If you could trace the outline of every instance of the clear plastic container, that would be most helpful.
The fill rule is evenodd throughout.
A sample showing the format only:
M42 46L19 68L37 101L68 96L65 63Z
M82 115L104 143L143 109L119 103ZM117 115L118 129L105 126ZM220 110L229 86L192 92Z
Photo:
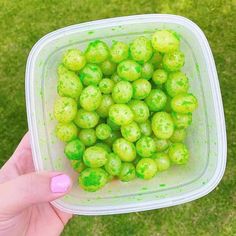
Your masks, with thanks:
M36 170L57 170L66 172L73 179L73 188L67 196L53 202L54 205L63 211L83 215L103 215L133 212L167 207L191 201L206 195L216 187L223 175L226 163L226 150L227 150L225 125L221 95L213 56L206 38L200 28L191 21L183 17L172 15L164 15L154 14L152 15L142 15L114 18L79 24L61 29L48 34L38 41L31 51L27 61L26 78L26 95L28 122L31 138L34 163ZM56 87L57 79L56 70L64 51L70 48L77 48L84 49L89 41L100 38L110 45L114 39L129 42L138 36L143 35L149 36L157 29L171 29L177 32L181 37L181 50L185 53L186 61L183 70L190 79L191 91L198 97L199 107L193 115L193 123L188 130L187 144L191 153L189 163L185 166L175 166L166 172L160 173L153 179L148 181L137 179L128 183L124 183L117 180L108 184L102 189L94 193L85 192L77 185L77 174L73 171L63 153L64 144L55 137L54 130L56 122L52 115L54 102L57 95Z

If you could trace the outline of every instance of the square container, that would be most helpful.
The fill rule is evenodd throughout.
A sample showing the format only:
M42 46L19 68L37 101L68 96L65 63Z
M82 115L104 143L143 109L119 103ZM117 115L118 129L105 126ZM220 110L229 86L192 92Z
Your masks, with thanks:
M30 132L34 164L37 171L50 170L64 171L73 179L73 188L67 196L53 202L56 207L63 211L75 214L86 215L104 215L133 212L167 207L191 201L206 195L216 187L223 175L226 163L226 137L225 124L220 90L213 56L206 38L200 28L191 21L183 17L172 15L164 15L155 14L151 15L140 15L107 19L90 22L67 27L48 34L38 41L32 49L28 58L26 72L26 96L28 123ZM186 143L190 151L190 162L184 166L175 166L162 173L158 173L154 179L147 181L137 179L128 183L124 183L117 180L108 184L102 189L94 193L86 192L79 188L77 182L78 175L73 171L63 153L64 144L55 137L54 132L56 122L53 116L53 104L58 95L56 90L57 78L56 69L61 60L63 52L70 48L77 48L84 49L91 40L100 39L111 45L113 40L119 40L127 43L139 36L144 35L148 37L157 29L171 29L177 32L181 38L181 49L187 58L183 70L189 78L191 86L190 91L194 93L198 99L199 105L193 116L193 122L189 129Z

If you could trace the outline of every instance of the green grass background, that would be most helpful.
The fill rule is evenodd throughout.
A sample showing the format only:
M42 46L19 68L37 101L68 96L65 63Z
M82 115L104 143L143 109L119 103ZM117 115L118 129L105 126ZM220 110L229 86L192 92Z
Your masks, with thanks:
M213 52L219 77L225 112L227 128L228 150L228 159L226 171L223 179L217 188L207 196L193 202L182 205L158 210L120 215L91 217L81 216L74 217L66 227L63 235L80 235L84 236L111 235L115 236L138 235L146 236L169 235L177 236L212 235L216 236L221 235L236 235L236 105L235 42L236 36L235 25L235 10L236 2L228 0L181 0L175 1L167 0L163 1L153 0L70 0L0 0L0 166L8 159L22 136L27 130L26 111L25 106L24 77L26 61L29 52L33 45L44 35L59 28L73 24L99 19L136 14L153 13L168 13L181 15L189 18L199 25L206 35L208 39Z

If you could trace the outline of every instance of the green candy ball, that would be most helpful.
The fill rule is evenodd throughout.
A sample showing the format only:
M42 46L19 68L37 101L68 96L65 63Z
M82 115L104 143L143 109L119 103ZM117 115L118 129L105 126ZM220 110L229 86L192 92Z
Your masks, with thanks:
M141 136L141 132L139 127L136 122L133 122L127 125L121 126L121 133L122 135L127 141L132 142L136 142Z
M82 143L86 146L91 146L95 144L97 139L97 137L94 129L81 129L78 135L78 136Z
M79 177L79 185L85 190L90 192L94 192L103 187L107 183L108 179L108 175L105 170L104 170L100 168L86 168L86 169L82 171Z
M116 131L120 130L120 126L115 123L110 119L108 117L107 122L108 126L109 125L112 130Z
M170 141L174 143L179 143L184 141L186 137L186 130L184 129L175 129L171 137L170 136Z
M132 162L136 157L136 152L134 144L122 138L118 138L113 144L113 152L118 155L121 160L127 162Z
M78 160L82 159L82 158L85 148L84 144L78 139L74 139L76 140L73 140L67 143L65 147L64 152L67 158L71 160Z
M128 58L129 54L129 49L128 45L122 42L114 42L110 50L111 60L112 61L115 63L119 63L123 61Z
M149 62L147 62L143 64L141 72L141 76L142 78L147 80L151 79L154 71L154 66Z
M75 124L71 122L69 123L58 123L56 126L55 133L56 137L62 141L67 142L68 142L76 138L77 136L78 130Z
M151 57L150 62L153 66L155 70L156 69L159 68L161 63L162 63L162 55L160 53L156 51L155 53L154 51L152 58Z
M171 164L169 159L168 154L161 152L160 153L156 153L151 157L155 160L157 167L157 171L164 171L170 168L170 164Z
M168 154L170 158L171 161L175 164L179 164L179 165L188 163L189 158L189 154L188 150L184 144L182 143L173 143L169 149Z
M137 141L136 146L136 150L138 154L142 157L150 157L156 152L156 148L154 140L150 137L144 137L146 136L142 137Z
M138 123L142 123L146 121L149 117L150 113L148 107L145 102L138 100L131 100L128 104L134 115L134 121L136 121Z
M123 80L117 75L119 74L115 73L111 76L111 78L114 82L115 84Z
M121 133L118 131L112 130L110 137L103 141L110 146L112 146L115 141L119 138L121 137Z
M109 95L103 95L102 98L102 100L99 106L96 111L99 116L103 118L104 118L108 117L109 113L109 110L112 104L113 106L114 102L111 96Z
M133 92L133 88L130 82L126 81L119 81L114 87L112 91L112 97L115 103L126 103L132 98Z
M159 111L164 109L166 105L167 100L167 96L166 95L162 90L158 89L152 89L148 96L145 99L145 101L150 111Z
M109 125L102 123L103 124L99 124L96 128L96 135L98 139L103 140L107 139L111 135L111 131L112 131Z
M175 51L175 52L168 53L164 55L163 60L163 67L168 71L172 72L180 70L183 66L185 62L185 57L183 53L179 51Z
M167 81L168 75L166 71L162 69L158 69L153 73L152 77L152 81L153 81L155 85L160 85L164 84Z
M136 174L135 167L132 163L122 163L121 168L119 175L120 176L118 176L121 181L126 182L130 181L136 178Z
M99 118L99 117L96 112L92 111L86 111L82 109L78 110L77 114L74 120L75 124L79 127L85 129L93 128L94 127L98 124Z
M151 90L151 84L148 80L144 79L139 79L137 80L132 83L133 89L133 98L136 99L142 99L146 98L149 94Z
M186 128L191 125L192 121L192 113L181 114L181 113L172 112L172 117L175 127L179 129Z
M116 68L116 64L113 62L109 60L105 60L107 61L102 62L100 66L101 69L103 74L106 76L111 76L114 72L115 74Z
M156 163L153 159L149 158L142 158L138 163L136 167L136 172L138 177L147 180L152 178L156 175L157 171L157 167Z
M148 120L144 121L146 122L139 123L139 127L142 135L145 136L150 136L152 133L151 122Z
M168 149L168 148L170 144L169 140L165 139L159 139L155 137L153 137L154 141L155 141L156 149L157 152L162 152Z
M99 88L102 93L105 94L110 94L112 91L115 84L113 80L106 78L105 78L101 80L99 84Z
M81 158L80 160L70 160L70 163L72 167L75 171L79 173L83 171L86 167L83 162Z
M96 146L103 148L107 153L111 153L112 152L111 148L108 144L101 142L100 143L96 143L95 147Z
M105 169L110 175L114 176L118 176L121 170L122 163L120 159L117 155L113 153L109 153L108 156L108 160L106 164L105 165Z

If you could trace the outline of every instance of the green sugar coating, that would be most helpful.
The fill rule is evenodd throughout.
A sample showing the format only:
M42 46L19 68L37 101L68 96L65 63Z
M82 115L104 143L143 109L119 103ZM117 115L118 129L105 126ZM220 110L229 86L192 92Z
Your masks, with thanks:
M86 59L83 53L78 49L69 49L64 55L62 61L65 67L70 70L73 71L78 71L84 67L86 63Z
M150 62L153 66L155 70L156 69L159 68L162 62L162 56L159 52L155 51L157 52L154 52L152 58L151 57Z
M100 105L102 100L102 96L101 92L98 87L94 86L95 85L91 85L87 87L82 91L80 98L80 104L83 109L87 111L93 111L97 109Z
M69 97L76 99L79 97L83 88L82 82L81 82L79 78L75 73L68 70L62 65L60 65L58 69L58 76L57 91L60 96Z
M115 63L119 63L123 61L128 58L129 54L129 49L128 45L122 42L114 42L110 50L111 60Z
M165 87L167 92L169 96L173 97L177 95L182 93L186 93L188 91L189 87L189 82L187 76L183 73L179 71L180 72L173 72L169 74L168 79L166 82Z
M112 130L111 133L110 137L107 139L103 141L110 146L112 146L115 140L121 137L121 135L120 131L118 131Z
M112 104L113 106L114 102L111 96L109 95L103 95L102 98L101 102L99 106L96 111L99 116L103 118L104 118L108 117L109 113L109 110Z
M54 115L57 120L58 121L62 123L67 123L71 122L75 118L77 111L77 104L75 100L71 98L65 97L61 97L57 99L54 105Z
M132 163L122 163L121 168L119 175L119 179L124 182L127 182L132 180L136 178L136 174L135 167Z
M120 130L120 126L115 123L109 118L107 118L107 123L113 131L117 131Z
M64 152L67 158L71 160L78 160L82 159L82 158L85 148L84 144L78 139L74 139L76 140L73 140L67 143L65 147Z
M79 72L80 78L83 84L87 86L90 85L98 85L99 83L102 79L102 72L99 66L92 64L86 64L82 70L81 69L80 74Z
M155 85L159 85L163 84L167 81L168 75L168 74L165 70L161 69L157 69L156 72L155 70L152 76L152 81L153 81Z
M96 143L95 147L96 146L103 148L107 153L111 153L112 152L111 147L107 144L103 142L98 142L100 143Z
M83 171L86 167L82 160L82 159L78 160L70 160L70 163L74 170L79 173Z
M193 94L188 93L186 94L180 94L174 97L173 98L171 101L171 107L173 111L179 113L184 114L193 112L197 107L198 106L198 102L196 98Z
M100 66L100 67L102 71L103 75L107 76L111 76L112 74L116 72L116 63L115 63L110 60L105 60L107 61L102 62Z
M118 155L121 160L127 162L132 162L136 157L136 152L134 144L128 141L123 138L118 138L113 144L113 152Z
M184 129L175 129L171 137L170 136L170 141L173 143L179 143L184 141L186 137L186 130Z
M83 160L86 166L93 168L96 168L101 167L105 165L107 161L107 154L108 154L104 149L104 148L97 146L92 146L85 149L83 156Z
M139 123L139 127L142 135L145 136L150 136L152 133L151 123L150 120L147 120L144 122Z
M141 77L141 73L142 67L136 62L132 60L125 60L120 63L117 68L117 72L120 78L121 78L128 81L134 81L140 78Z
M133 94L133 88L130 82L126 81L119 81L114 87L112 91L112 97L115 103L126 103L132 98Z
M132 83L133 89L133 98L136 99L142 99L146 98L149 94L151 90L151 84L148 80L144 79L139 79L137 80Z
M106 78L105 78L101 80L99 84L99 88L102 93L105 94L110 94L112 91L115 84L113 80Z
M109 49L105 42L99 40L95 40L95 41L90 42L85 52L86 60L90 63L101 63L105 61L109 56Z
M172 112L172 114L171 112L172 117L175 127L180 129L185 128L186 128L191 125L192 121L192 113L181 114L181 113Z
M78 136L82 143L86 146L91 146L95 144L97 140L97 138L96 133L94 129L81 129L79 132Z
M104 170L100 168L86 168L86 169L82 171L79 177L79 183L82 188L87 191L93 192L96 191L101 188L106 184L108 180L108 176L105 170Z
M69 123L58 123L56 126L55 133L56 137L60 139L61 141L68 142L76 138L78 130L75 124L71 122Z
M123 104L115 104L111 106L109 112L109 117L111 120L113 122L118 125L126 125L132 122L134 117L133 113L129 107L127 105Z
M154 49L158 51L163 53L167 53L175 51L179 49L180 40L179 42L179 40L173 32L168 30L158 30L153 34L152 39L152 45Z
M114 82L115 84L122 80L117 73L114 73L111 77L111 78Z
M143 158L137 163L136 170L137 176L140 178L145 179L147 180L152 178L156 175L157 171L157 167L156 163L153 159L149 158Z
M100 124L96 127L96 135L98 139L103 140L104 140L110 137L111 133L112 130L111 130L110 126L104 123Z
M133 60L137 61L137 62L142 64L146 62L151 58L153 51L151 41L147 38L143 36L137 38L131 43L130 48L130 53Z
M171 164L167 153L161 152L157 153L155 153L152 157L152 159L154 159L156 163L157 167L157 171L164 171L168 169L169 169Z
M147 62L142 65L141 76L142 78L147 80L151 79L154 71L154 67L152 63L151 62Z
M159 139L154 136L153 138L155 142L156 147L156 151L158 152L162 152L166 150L170 145L170 141L167 139Z
M150 111L159 111L164 109L166 105L167 101L167 97L165 93L162 90L158 89L152 89L148 96L145 99L145 101L147 105L148 106Z
M174 131L174 124L172 119L170 115L171 114L169 114L165 112L158 112L154 114L152 118L152 129L156 137L160 139L167 139L171 137Z
M183 66L185 62L185 58L184 54L180 51L173 51L175 52L168 53L164 55L162 63L163 63L163 68L167 70L168 71L172 72L180 70Z
M131 123L127 125L121 126L121 133L124 138L128 141L130 142L134 142L138 140L141 136L141 132L139 127L137 123L135 122L131 122Z
M136 146L136 150L138 154L142 157L150 157L156 152L156 148L154 140L150 137L146 137L144 136L142 137L137 141Z
M187 147L182 143L175 143L171 145L168 152L169 157L172 162L172 163L177 164L186 164L188 161L189 157L189 153Z
M136 100L131 100L128 104L134 115L134 121L138 122L136 123L141 123L146 121L149 117L150 113L148 107L144 101Z
M121 160L117 155L113 153L109 153L108 156L108 160L106 164L105 165L105 169L110 175L114 176L118 176L121 170L121 166L122 164Z
M97 124L99 120L99 117L96 112L92 111L86 111L82 109L79 109L74 120L75 123L78 127L86 129L95 127Z

